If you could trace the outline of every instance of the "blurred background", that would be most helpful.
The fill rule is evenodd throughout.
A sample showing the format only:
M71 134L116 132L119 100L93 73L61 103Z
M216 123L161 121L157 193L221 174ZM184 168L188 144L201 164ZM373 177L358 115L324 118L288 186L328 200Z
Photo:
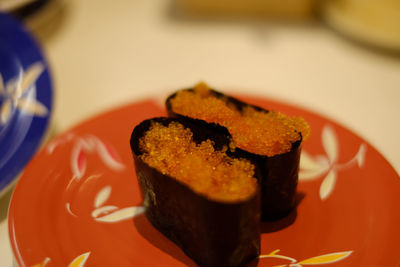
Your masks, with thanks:
M220 90L257 95L296 105L323 115L340 123L358 134L380 151L399 173L400 169L400 140L400 127L396 121L400 114L400 0L163 0L148 1L144 0L87 1L69 0L0 0L0 10L11 14L21 20L37 39L48 61L53 81L55 96L50 135L53 136L96 114L127 103L149 97L163 98L174 90L191 86L201 80ZM0 198L0 266L12 266L12 255L8 244L7 223L7 209L11 190Z

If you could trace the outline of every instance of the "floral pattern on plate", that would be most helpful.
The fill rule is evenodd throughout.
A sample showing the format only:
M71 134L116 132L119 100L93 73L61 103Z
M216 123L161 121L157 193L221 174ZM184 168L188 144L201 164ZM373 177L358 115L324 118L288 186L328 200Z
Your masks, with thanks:
M344 163L338 163L339 149L338 139L334 130L330 125L325 125L322 131L321 137L326 156L320 155L313 157L308 154L305 150L303 150L301 156L299 177L300 181L307 181L317 179L324 175L325 175L320 187L319 194L321 199L325 200L333 191L339 171L349 168L356 164L361 168L365 162L366 144L361 144L358 151L353 158Z

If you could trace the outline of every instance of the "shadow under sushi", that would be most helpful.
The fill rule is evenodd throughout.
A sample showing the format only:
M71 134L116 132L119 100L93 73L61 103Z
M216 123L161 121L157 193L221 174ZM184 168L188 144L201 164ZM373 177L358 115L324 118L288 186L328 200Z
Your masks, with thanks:
M192 267L198 266L174 243L170 240L160 232L150 223L145 214L142 214L134 217L133 222L136 228L141 235L148 241L153 245L162 251L168 254L180 262L181 262L187 266Z
M261 233L270 233L279 231L284 229L288 227L294 223L297 217L297 208L298 206L304 198L305 197L305 193L301 192L297 192L295 196L295 207L285 216L281 218L276 220L264 221L261 222Z

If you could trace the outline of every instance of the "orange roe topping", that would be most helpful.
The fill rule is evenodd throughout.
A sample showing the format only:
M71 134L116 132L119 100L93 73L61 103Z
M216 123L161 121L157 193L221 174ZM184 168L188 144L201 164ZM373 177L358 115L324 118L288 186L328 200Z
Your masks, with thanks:
M193 91L179 91L175 97L171 101L171 105L174 112L180 114L190 117L204 120L208 122L217 123L227 128L231 134L235 143L234 146L238 147L249 152L261 155L272 156L290 151L292 144L300 139L300 132L304 140L307 139L310 133L310 127L306 121L300 117L290 117L278 112L271 111L269 112L259 111L249 106L241 111L237 110L233 105L228 103L226 98L217 98L204 83L200 83L195 87Z
M231 158L226 155L224 151L219 151L214 149L212 141L206 140L199 144L195 143L192 138L192 132L177 122L172 122L167 126L155 122L140 140L140 148L144 153L139 157L150 166L157 169L162 173L170 176L189 186L192 190L209 198L215 200L229 202L234 202L246 199L255 193L257 185L257 181L254 177L254 166L248 160Z

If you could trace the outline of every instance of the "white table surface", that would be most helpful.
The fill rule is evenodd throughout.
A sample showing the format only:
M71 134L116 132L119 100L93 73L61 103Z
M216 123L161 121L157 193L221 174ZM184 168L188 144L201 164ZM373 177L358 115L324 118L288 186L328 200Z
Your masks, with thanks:
M78 0L58 2L63 8L31 19L28 23L38 38L48 59L54 81L55 95L55 106L51 128L58 133L95 114L119 105L154 95L162 97L176 89L190 86L202 80L218 89L264 96L290 103L319 113L340 123L355 132L380 151L399 173L400 169L400 127L398 121L400 114L400 56L395 57L358 46L339 36L321 24L282 24L193 20L182 19L173 14L169 1L125 0L112 1ZM6 213L10 192L0 199L0 266L12 266L12 256L8 239Z

